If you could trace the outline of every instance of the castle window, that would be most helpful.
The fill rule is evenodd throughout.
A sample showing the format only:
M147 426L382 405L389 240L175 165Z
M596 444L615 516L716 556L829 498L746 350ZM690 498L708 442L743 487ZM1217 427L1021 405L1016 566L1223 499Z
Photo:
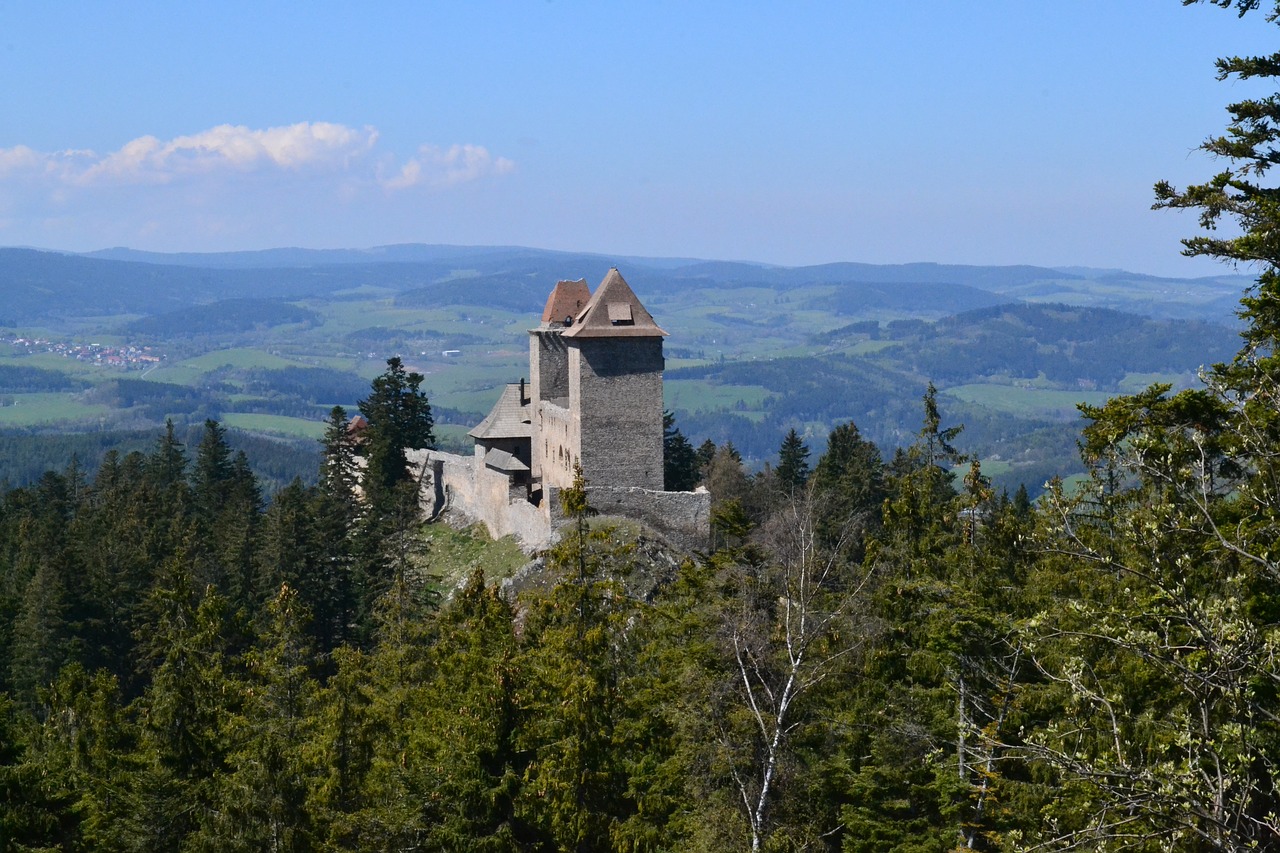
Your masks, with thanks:
M607 304L608 316L611 324L616 326L623 325L634 325L634 321L632 313L632 305L628 302L612 302Z

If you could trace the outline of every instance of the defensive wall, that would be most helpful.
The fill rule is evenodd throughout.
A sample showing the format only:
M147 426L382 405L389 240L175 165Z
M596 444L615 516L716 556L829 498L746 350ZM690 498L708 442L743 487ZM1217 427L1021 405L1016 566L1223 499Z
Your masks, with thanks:
M639 521L660 534L672 545L686 552L707 551L709 547L710 513L710 494L704 487L692 492L671 492L632 487L587 486L587 504L601 516L623 518ZM547 504L550 508L552 523L558 528L566 523L559 499L559 489L551 487Z
M409 462L420 469L420 505L428 517L434 517L447 509L459 512L468 518L484 523L493 539L514 536L524 549L531 552L547 548L552 542L550 521L539 508L528 502L524 488L512 488L508 475L486 468L481 457L456 455L433 450L415 450L405 452Z
M406 452L409 461L420 473L420 500L423 511L431 518L448 509L483 524L494 539L512 535L527 552L544 550L555 541L555 532L565 523L556 486L547 487L540 507L528 502L523 488L512 488L508 475L486 468L481 457L452 454L433 450L415 450ZM587 486L588 504L602 516L638 520L657 532L672 545L686 551L707 550L711 495L703 488L693 492L666 492L633 487Z

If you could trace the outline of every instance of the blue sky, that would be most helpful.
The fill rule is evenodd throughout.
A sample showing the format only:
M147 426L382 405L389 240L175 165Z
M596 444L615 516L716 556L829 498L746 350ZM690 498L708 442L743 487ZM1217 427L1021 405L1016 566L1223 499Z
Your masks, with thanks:
M1220 266L1180 258L1178 238L1195 232L1194 216L1149 211L1154 181L1203 181L1219 166L1193 149L1225 125L1225 103L1260 93L1254 86L1214 80L1215 56L1272 52L1276 26L1209 6L1182 7L1177 0L949 0L764 3L612 2L218 3L0 2L0 243L84 251L118 245L158 251L216 251L280 246L359 247L401 242L516 245L617 254L733 258L792 265L833 261L1078 264L1171 275L1212 274Z

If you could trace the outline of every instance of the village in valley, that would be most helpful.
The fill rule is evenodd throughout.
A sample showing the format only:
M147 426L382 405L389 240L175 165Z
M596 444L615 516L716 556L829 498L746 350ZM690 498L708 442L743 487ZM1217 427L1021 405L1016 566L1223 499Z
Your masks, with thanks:
M50 353L84 363L127 370L145 370L159 365L166 357L159 350L148 345L81 343L71 341L19 336L6 336L4 340L17 354L28 354Z

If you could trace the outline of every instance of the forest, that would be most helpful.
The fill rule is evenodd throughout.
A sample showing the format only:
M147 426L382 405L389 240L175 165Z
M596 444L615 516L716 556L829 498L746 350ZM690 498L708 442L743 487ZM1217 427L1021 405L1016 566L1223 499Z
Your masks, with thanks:
M667 554L674 572L654 571L654 543L593 514L582 482L562 495L570 524L524 588L489 583L482 565L457 587L440 583L402 448L431 443L432 415L418 375L392 359L360 405L371 426L358 443L341 408L330 413L316 485L294 482L267 498L219 423L210 420L189 450L170 427L145 450L107 454L91 478L74 464L0 498L0 833L6 849L810 850L917 851L1044 849L1152 850L1271 849L1277 840L1272 764L1280 749L1276 722L1275 413L1255 384L1276 373L1268 348L1280 327L1266 302L1277 286L1266 278L1250 301L1252 342L1205 389L1171 395L1161 387L1090 410L1082 444L1091 480L1072 495L1057 487L1039 502L991 490L975 460L961 483L952 481L963 435L927 391L915 440L886 461L852 422L836 427L817 460L794 430L781 440L775 464L749 475L732 445L692 447L669 415L665 443L670 488L704 483L714 494L712 536L705 553Z
M369 427L354 435L342 406L329 410L315 478L267 489L216 418L188 437L171 423L136 450L108 450L91 470L77 460L0 494L0 849L6 850L871 851L1280 851L1280 290L1280 210L1261 178L1280 156L1280 99L1231 103L1228 130L1202 146L1230 166L1201 185L1156 184L1156 207L1196 211L1207 234L1184 240L1185 252L1248 266L1260 274L1241 302L1241 346L1181 391L1165 383L1082 407L1081 483L1051 482L1041 497L994 488L934 384L916 400L916 430L896 449L880 448L851 420L833 426L819 454L795 428L775 436L776 452L760 470L748 469L732 442L692 444L669 414L664 444L668 488L708 487L713 499L707 549L675 553L643 529L595 514L582 478L561 493L566 524L556 545L506 583L479 558L459 584L446 574L403 450L434 444L437 424L420 374L392 356L358 405ZM1280 54L1219 60L1223 79L1275 79ZM1244 15L1261 6L1256 0L1213 0ZM43 379L16 372L14 385Z

